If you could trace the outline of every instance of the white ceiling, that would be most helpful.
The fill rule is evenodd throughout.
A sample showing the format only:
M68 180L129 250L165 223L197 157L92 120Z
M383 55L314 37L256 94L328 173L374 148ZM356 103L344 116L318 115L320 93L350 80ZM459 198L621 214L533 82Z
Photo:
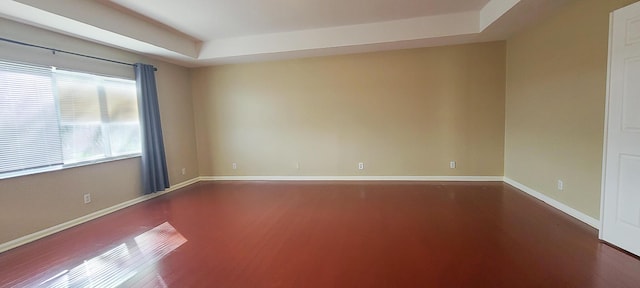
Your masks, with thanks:
M378 22L479 10L487 4L490 0L323 0L214 0L210 1L194 0L109 0L111 2L160 22L201 40L206 41L223 38L303 30Z
M514 32L538 20L570 0L208 0L46 0L1 0L0 16L89 40L140 53L190 67L213 64L268 60L444 45L505 39Z

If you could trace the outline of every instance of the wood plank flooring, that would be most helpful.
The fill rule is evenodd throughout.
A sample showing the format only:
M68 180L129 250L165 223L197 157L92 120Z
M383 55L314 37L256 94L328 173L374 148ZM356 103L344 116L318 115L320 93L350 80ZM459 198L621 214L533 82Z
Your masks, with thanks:
M640 260L600 242L594 229L501 182L475 183L411 182L218 182L197 184L114 213L18 248L0 254L0 287L342 287L640 287Z

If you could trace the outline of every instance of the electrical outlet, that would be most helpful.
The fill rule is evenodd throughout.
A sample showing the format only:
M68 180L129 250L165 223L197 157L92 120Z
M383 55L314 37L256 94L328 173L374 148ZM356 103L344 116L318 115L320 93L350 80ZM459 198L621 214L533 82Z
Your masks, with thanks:
M450 164L450 169L455 169L456 167L456 161L451 161Z
M237 164L236 163L232 163L232 169L235 170L237 169Z
M91 194L84 194L84 203L87 204L91 202Z
M300 168L300 163L298 162L296 162L296 169L299 170Z
M363 162L359 162L358 165L358 169L360 170L364 170L364 163Z
M564 189L564 182L562 180L558 180L557 183L557 188L559 191L563 191Z
M186 168L182 168L181 170L181 174L184 175L186 174Z

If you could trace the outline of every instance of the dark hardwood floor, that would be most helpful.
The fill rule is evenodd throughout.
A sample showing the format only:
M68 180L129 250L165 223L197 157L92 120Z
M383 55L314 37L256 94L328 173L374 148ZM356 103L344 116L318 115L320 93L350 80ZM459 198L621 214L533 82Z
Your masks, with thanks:
M596 230L500 182L477 183L404 182L221 182L198 184L131 207L0 254L0 287L110 287L120 285L124 287L640 287L640 260L599 242Z

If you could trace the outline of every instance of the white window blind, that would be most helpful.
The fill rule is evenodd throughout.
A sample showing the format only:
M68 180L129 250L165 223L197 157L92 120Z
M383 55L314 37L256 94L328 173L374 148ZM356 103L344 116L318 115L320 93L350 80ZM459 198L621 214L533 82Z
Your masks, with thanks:
M134 81L14 63L0 61L0 178L9 177L37 172L52 166L62 168L66 165L97 161L103 159L139 154L141 149L136 86Z
M26 169L38 168L62 164L62 153L56 103L52 87L51 69L0 61L0 173L20 171Z

